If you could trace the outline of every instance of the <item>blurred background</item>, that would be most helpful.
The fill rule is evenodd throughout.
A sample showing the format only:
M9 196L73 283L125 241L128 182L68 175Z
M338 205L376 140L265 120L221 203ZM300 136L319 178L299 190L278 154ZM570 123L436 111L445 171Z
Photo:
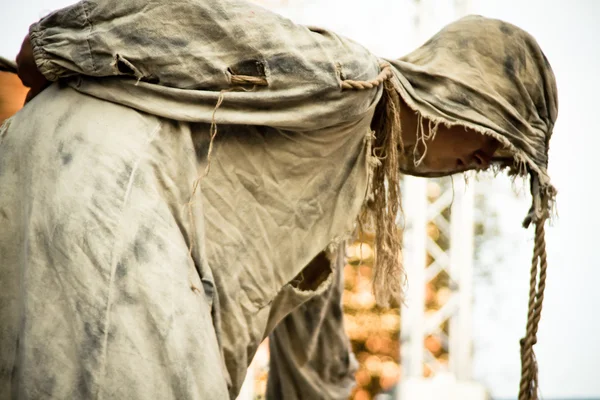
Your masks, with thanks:
M407 221L407 252L403 255L409 272L409 296L404 308L380 309L375 306L370 286L373 236L366 232L348 249L344 302L346 327L360 366L353 398L359 400L400 398L405 400L437 398L475 399L516 399L520 371L519 339L525 332L529 272L533 242L532 233L520 227L530 202L526 183L485 175L472 178L466 187L461 177L435 180L408 179L404 186ZM536 347L542 396L546 399L600 399L600 253L596 253L600 218L598 212L597 155L600 139L595 118L600 82L600 1L588 0L355 0L258 0L254 1L302 24L321 26L358 41L380 57L397 58L409 52L449 22L465 14L480 14L514 23L535 36L550 61L559 85L559 117L550 146L550 174L558 191L558 216L547 231L549 267L545 300ZM74 2L67 0L24 0L2 3L0 17L0 56L14 58L30 23L53 10ZM267 345L263 345L256 356L240 399L261 398L265 390L268 360ZM22 102L23 91L0 75L0 90L14 90L12 99L0 104L1 112Z

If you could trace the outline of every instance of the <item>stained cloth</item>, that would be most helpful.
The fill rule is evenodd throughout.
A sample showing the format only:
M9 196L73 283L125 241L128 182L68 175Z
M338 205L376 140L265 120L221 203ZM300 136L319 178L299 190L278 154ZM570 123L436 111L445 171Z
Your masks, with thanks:
M370 122L382 88L342 93L340 79L367 80L379 74L379 60L359 45L328 32L314 32L253 5L234 1L161 3L104 1L80 3L54 13L31 27L31 37L36 59L46 77L66 76L39 95L2 128L0 147L0 209L5 220L0 236L2 290L0 296L0 396L75 398L235 398L257 345L298 305L329 290L335 277L331 273L314 285L301 285L303 268L318 254L349 235L368 188ZM214 108L222 89L229 88L231 73L266 77L270 86L227 92L215 115L218 127L210 170L188 208L194 183L205 167ZM346 375L333 377L332 389L345 396L351 388L352 359L335 354L324 368L339 362ZM338 331L333 337L344 339L337 348L348 348L347 338Z
M2 129L0 147L0 187L0 209L9 226L0 232L2 291L0 299L1 337L0 393L34 397L47 393L60 397L101 397L220 398L226 390L234 399L257 345L279 322L311 298L332 289L333 273L313 287L300 289L303 268L324 249L348 235L369 190L371 122L382 89L342 91L342 80L369 80L378 75L380 60L362 47L330 32L302 27L252 4L236 1L158 3L140 1L85 1L52 14L30 28L36 62L47 78L61 81L42 93ZM479 83L469 112L463 101L451 101L442 84L435 84L441 67L450 68L460 29L449 28L436 39L438 48L425 47L402 60L390 60L395 70L394 85L408 105L435 122L459 123L495 137L548 188L544 157L537 152L542 135L547 142L556 115L551 90L553 81L537 61L538 47L523 39L525 62L511 49L512 65L501 51L502 69L479 44L463 46L465 63L440 82L464 84L461 73ZM476 19L479 27L471 29L500 45L510 36L499 21ZM193 199L191 215L186 208L195 179L204 170L214 121L218 127L210 171ZM265 79L268 86L233 85L238 75ZM483 83L485 75L512 72L526 80L500 78ZM537 131L519 130L509 116L515 117ZM543 93L548 118L541 116L538 91ZM522 93L524 100L507 96ZM404 169L419 173L408 163Z
M555 77L549 62L534 37L520 28L506 22L477 16L467 16L447 26L416 50L397 60L387 60L395 67L397 80L393 81L402 97L411 108L430 121L450 125L461 125L495 138L502 144L501 150L496 153L494 163L502 167L509 167L509 173L522 175L531 174L532 182L536 182L534 197L546 199L542 209L536 210L527 217L527 222L537 219L551 208L556 192L550 181L547 168L549 145L558 112L558 95ZM422 172L413 162L413 153L407 154L403 168L408 173L424 176L440 176L448 173ZM421 145L406 151L422 154L425 147Z
M269 338L269 368L266 398L271 399L303 399L346 400L355 384L354 374L358 365L350 347L343 325L342 295L344 290L343 269L346 261L343 252L335 259L333 283L328 290L302 304L280 322Z
M217 201L197 202L192 222L185 207L199 168L195 149L207 138L209 125L193 126L142 114L130 109L52 86L12 119L2 135L2 179L3 189L0 203L4 221L0 236L2 260L1 328L2 396L8 396L11 390L25 398L47 396L56 398L73 397L140 398L157 395L161 398L235 398L256 347L281 319L309 298L327 291L333 279L330 275L317 287L300 288L293 282L285 282L275 291L277 278L287 272L297 274L303 268L289 269L286 264L271 264L274 252L267 247L278 245L292 252L294 243L280 241L286 227L276 228L272 237L257 224L252 232L263 235L264 248L251 248L238 231L235 215L227 210L227 203L263 195L259 189L244 189L232 175L237 170L240 180L256 166L248 163L243 170L227 168L215 196L230 195ZM240 143L224 135L214 154L222 160L228 149L243 163L243 155L259 152L239 152ZM230 132L250 139L265 132L244 128ZM210 177L220 175L219 163L215 161ZM338 165L326 162L317 167L331 170ZM245 213L260 214L260 209L241 209ZM192 258L188 257L190 241L194 241ZM203 215L209 215L205 234ZM335 356L328 365L344 360ZM106 118L88 118L96 112ZM263 257L264 263L253 261L252 257ZM212 199L210 189L205 189L206 198ZM202 243L211 248L209 257ZM275 155L271 149L265 160ZM192 225L196 234L192 240Z

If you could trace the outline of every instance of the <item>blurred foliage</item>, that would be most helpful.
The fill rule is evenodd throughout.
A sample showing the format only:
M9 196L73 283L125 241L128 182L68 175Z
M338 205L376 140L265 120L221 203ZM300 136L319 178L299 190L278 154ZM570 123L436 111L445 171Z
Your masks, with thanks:
M400 329L400 310L398 304L388 309L381 309L376 304L372 289L373 244L374 236L371 232L362 232L359 236L360 240L349 246L347 252L347 264L344 270L344 292L343 301L346 331L350 339L353 350L359 363L359 368L356 374L357 384L350 398L358 400L365 400L372 399L378 392L390 390L397 384L401 374L399 333Z

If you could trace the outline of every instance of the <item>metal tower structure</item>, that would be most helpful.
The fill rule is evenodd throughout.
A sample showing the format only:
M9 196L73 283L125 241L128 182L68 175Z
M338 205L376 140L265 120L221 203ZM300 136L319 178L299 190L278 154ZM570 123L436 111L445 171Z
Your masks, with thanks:
M401 344L403 373L397 397L401 400L439 399L444 400L484 400L488 397L484 388L471 381L472 349L472 294L474 235L474 181L467 186L462 176L456 176L453 181L446 179L427 180L422 178L408 177L404 179L403 190L405 194L404 207L406 225L405 230L404 263L409 280L405 304L402 309L401 330ZM415 0L416 6L415 24L416 38L422 43L446 23L467 14L470 0Z

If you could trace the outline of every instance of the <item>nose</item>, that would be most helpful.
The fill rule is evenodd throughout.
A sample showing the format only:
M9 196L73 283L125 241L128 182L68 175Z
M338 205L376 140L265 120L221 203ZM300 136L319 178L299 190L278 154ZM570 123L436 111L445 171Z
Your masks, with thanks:
M483 169L487 169L490 165L492 159L492 155L486 153L480 150L479 150L475 152L474 151L472 158L473 164L474 164L476 168Z

